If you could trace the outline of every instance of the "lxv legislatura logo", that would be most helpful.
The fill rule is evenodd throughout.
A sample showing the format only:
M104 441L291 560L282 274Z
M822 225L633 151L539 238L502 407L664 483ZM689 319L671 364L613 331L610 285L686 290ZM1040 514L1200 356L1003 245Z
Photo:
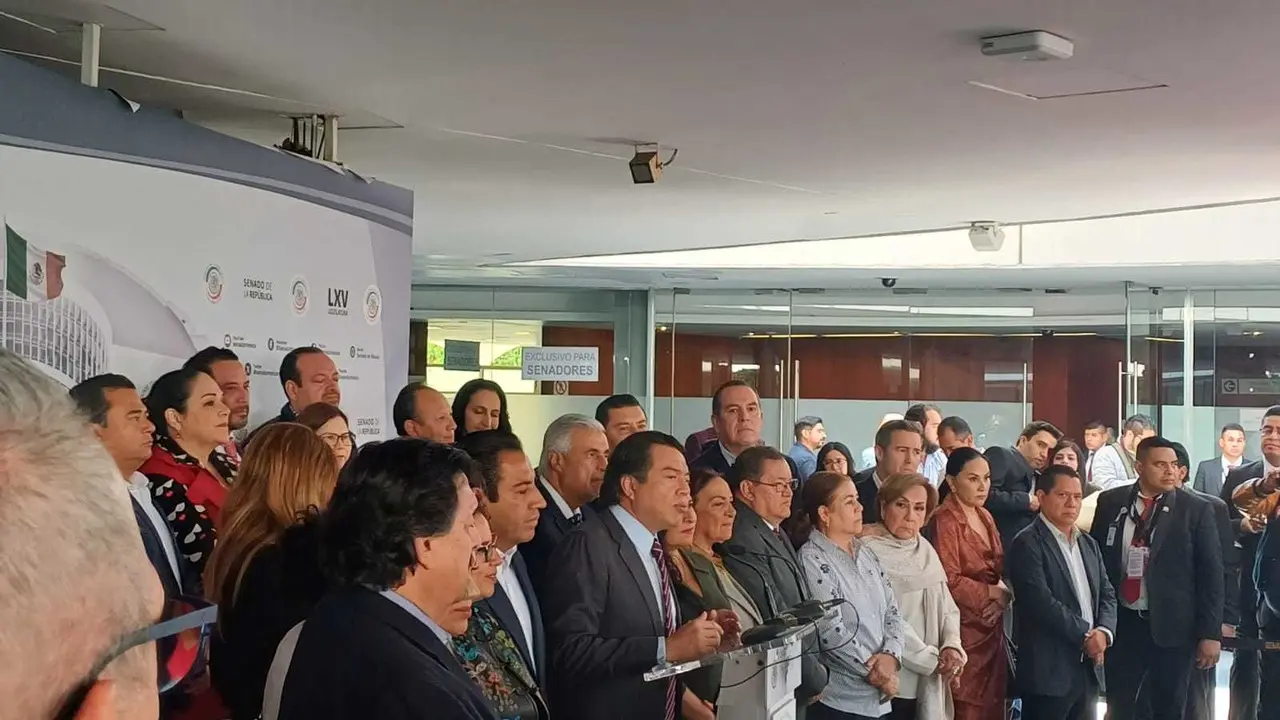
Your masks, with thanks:
M290 296L292 309L295 315L302 316L306 314L310 304L310 299L309 288L306 279L301 276L295 276L291 282L290 287Z
M204 275L204 289L207 300L212 303L217 303L222 299L225 287L225 282L222 269L216 264L207 265Z

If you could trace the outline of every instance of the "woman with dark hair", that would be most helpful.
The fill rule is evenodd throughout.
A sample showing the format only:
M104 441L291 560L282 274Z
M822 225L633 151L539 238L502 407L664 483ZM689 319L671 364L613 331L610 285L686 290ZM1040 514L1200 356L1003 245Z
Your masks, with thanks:
M1051 460L1049 465L1062 465L1070 468L1078 472L1082 472L1082 462L1085 456L1078 445L1071 440L1063 437L1050 453Z
M810 477L802 487L802 515L796 519L795 539L804 543L799 551L813 599L824 601L839 599L848 601L839 605L840 619L820 631L823 660L829 668L829 681L819 701L807 709L810 720L867 720L884 716L890 709L889 699L898 693L898 657L902 655L904 624L896 602L877 557L866 549L859 537L863 533L862 510L853 481L846 475L821 470Z
M823 446L818 453L816 466L818 471L832 472L843 475L852 476L855 471L855 467L852 454L848 447L842 443L833 441Z
M453 646L458 660L492 705L501 720L548 720L549 712L533 674L526 665L518 647L510 634L482 603L470 604L470 615L466 632L453 638ZM480 544L473 557L471 575L476 601L492 597L496 590L499 570L503 564L503 554L493 543L492 531L483 504L479 503L475 514L476 536ZM482 483L473 481L472 487L480 500L484 491Z
M967 667L954 692L955 720L998 720L1003 719L1008 667L1004 631L1004 614L1012 596L1002 579L1004 562L1000 534L991 515L984 507L991 485L990 466L984 456L974 448L962 447L953 451L948 460L945 481L951 490L935 516L935 545L945 571L951 594L960 611L962 645L968 657Z
M173 532L178 550L187 558L198 577L202 577L206 562L215 545L216 529L228 490L236 475L237 465L223 449L230 439L229 423L230 411L222 400L222 393L214 378L195 369L181 369L164 374L153 383L145 400L150 420L155 427L152 455L139 469L149 480L155 505L166 517Z
M487 379L477 378L465 383L456 394L452 404L452 412L457 428L455 432L455 442L469 433L495 429L506 432L511 432L507 398L504 391L497 383Z
M279 642L294 625L304 620L325 590L319 557L315 513L326 506L337 482L338 468L332 452L310 429L294 422L273 423L257 433L247 450L235 485L228 494L219 531L220 537L204 573L210 599L219 606L219 621L211 642L211 668L214 686L226 702L234 720L252 720L261 714L267 674Z
M355 447L355 435L351 432L348 419L344 412L335 405L319 402L308 406L296 417L296 422L309 428L331 449L339 469L346 465Z
M886 479L876 495L881 511L881 523L871 527L863 538L865 544L879 559L894 593L904 620L899 692L892 702L892 720L950 720L953 716L952 688L968 660L962 646L960 613L949 591L946 572L935 549L920 534L937 505L937 492L928 479L917 473L897 473Z

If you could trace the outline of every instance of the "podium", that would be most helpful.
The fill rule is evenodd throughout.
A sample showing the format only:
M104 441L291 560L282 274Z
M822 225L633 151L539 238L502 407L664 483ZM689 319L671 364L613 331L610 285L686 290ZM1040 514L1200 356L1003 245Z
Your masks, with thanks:
M714 664L723 664L722 688L717 706L717 720L795 720L796 704L794 693L800 682L800 661L803 641L815 632L816 623L807 623L788 630L779 636L770 640L717 653L697 661L659 665L643 675L646 682L658 681Z

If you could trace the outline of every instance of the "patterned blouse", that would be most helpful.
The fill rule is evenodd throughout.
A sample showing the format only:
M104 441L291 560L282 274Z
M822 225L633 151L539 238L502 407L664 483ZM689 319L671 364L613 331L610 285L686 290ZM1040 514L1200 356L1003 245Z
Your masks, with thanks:
M201 575L216 540L216 524L229 485L234 481L239 466L220 447L208 459L221 478L221 482L169 437L157 434L154 440L153 455L140 469L149 479L153 503L165 517L175 538L177 548L191 564L195 572Z
M536 683L511 636L494 617L478 606L474 606L466 635L454 637L454 650L459 661L490 702L500 720L548 720L549 713Z

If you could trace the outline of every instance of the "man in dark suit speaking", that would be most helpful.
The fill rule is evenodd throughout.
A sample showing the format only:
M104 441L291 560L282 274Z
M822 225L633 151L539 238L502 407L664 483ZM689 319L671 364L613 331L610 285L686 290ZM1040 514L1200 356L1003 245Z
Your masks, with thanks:
M1019 661L1017 677L1025 717L1040 720L1084 720L1094 718L1103 658L1115 635L1117 603L1097 542L1075 527L1083 496L1081 479L1076 471L1066 466L1052 466L1037 478L1035 491L1040 507L1040 518L1018 534L1010 545L1008 555L1009 576L1020 607L1014 619Z
M1192 667L1213 667L1219 659L1224 596L1224 567L1217 523L1212 505L1194 492L1179 488L1181 476L1173 443L1155 435L1138 443L1135 466L1138 478L1134 484L1105 491L1100 495L1090 535L1102 548L1104 560L1119 601L1115 644L1107 651L1106 674L1108 712L1111 720L1131 720L1138 716L1138 690L1149 694L1152 720L1182 719Z
M604 510L583 521L577 532L569 533L552 552L542 602L549 648L551 704L558 720L664 720L712 718L711 708L684 689L677 678L645 683L643 673L664 662L679 663L706 657L719 647L723 629L709 613L681 624L673 584L676 580L657 534L678 526L691 501L687 464L680 445L671 435L646 430L627 437L611 453L600 495Z

